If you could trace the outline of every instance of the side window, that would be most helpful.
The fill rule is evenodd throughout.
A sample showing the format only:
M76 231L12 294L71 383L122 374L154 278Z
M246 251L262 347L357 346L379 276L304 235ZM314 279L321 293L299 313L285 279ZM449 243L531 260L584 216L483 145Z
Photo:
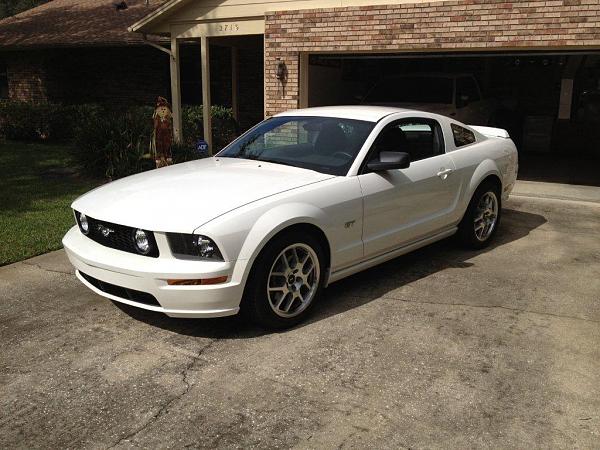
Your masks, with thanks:
M8 77L7 68L6 64L0 60L0 99L8 99L9 95Z
M438 155L444 153L443 139L439 124L435 120L419 119L408 119L391 123L383 130L377 139L374 150L373 157L377 157L381 151L401 152L405 152L410 154L412 162L417 161Z
M475 79L471 77L461 77L457 79L457 87L456 94L457 96L456 100L457 104L458 105L481 100L480 99L479 91Z
M474 143L476 140L475 136L473 132L461 126L452 123L451 126L452 131L455 145L457 148Z

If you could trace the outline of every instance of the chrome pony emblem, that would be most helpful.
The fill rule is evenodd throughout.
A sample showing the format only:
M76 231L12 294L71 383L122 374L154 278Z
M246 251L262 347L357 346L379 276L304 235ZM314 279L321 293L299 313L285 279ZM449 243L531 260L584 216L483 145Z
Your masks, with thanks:
M102 234L102 236L106 238L107 237L112 233L115 231L101 224L98 224L97 227L98 231Z

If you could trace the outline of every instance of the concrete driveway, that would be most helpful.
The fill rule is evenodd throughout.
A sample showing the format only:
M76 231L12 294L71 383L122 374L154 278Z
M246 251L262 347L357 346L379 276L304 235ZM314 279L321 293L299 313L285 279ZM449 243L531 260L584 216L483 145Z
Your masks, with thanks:
M493 247L481 252L460 251L449 239L333 285L310 322L284 333L266 333L235 318L208 320L178 320L114 304L90 292L75 279L62 251L0 269L0 447L38 448L187 447L415 448L530 447L592 448L600 446L600 202L541 198L531 191L524 197L513 197L505 206L502 228Z

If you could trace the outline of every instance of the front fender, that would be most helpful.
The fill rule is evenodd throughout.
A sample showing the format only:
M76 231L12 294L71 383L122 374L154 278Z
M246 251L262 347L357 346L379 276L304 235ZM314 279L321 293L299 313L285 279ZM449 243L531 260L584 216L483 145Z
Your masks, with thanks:
M256 257L268 242L278 233L289 226L306 223L314 225L324 231L326 238L331 242L326 230L327 231L330 220L323 210L313 205L297 202L280 205L270 209L258 218L248 234L243 244L239 254L239 259L245 259L252 263Z

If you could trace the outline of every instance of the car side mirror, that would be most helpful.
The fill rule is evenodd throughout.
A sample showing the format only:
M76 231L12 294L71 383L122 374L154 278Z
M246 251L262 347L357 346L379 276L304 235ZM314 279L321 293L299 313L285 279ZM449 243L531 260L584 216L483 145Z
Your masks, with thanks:
M367 164L367 168L373 172L378 172L390 170L408 168L410 165L410 155L405 152L397 152L381 151L378 159L374 159Z

